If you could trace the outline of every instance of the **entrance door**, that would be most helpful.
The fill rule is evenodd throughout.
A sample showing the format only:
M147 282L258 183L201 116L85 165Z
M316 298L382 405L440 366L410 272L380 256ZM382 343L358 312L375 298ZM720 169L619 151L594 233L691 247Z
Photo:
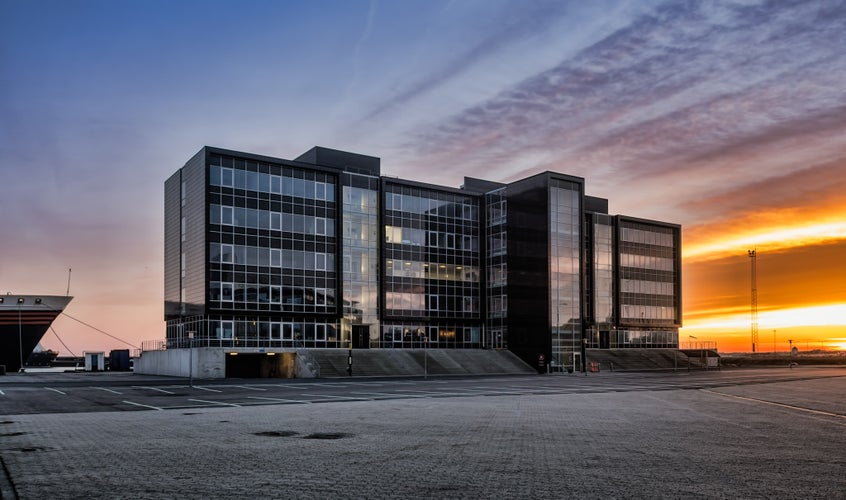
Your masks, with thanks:
M370 347L370 325L363 325L355 324L351 325L352 329L353 347L356 348L366 349Z
M600 346L599 344L600 349L609 349L610 347L610 332L606 330L604 331L600 331Z

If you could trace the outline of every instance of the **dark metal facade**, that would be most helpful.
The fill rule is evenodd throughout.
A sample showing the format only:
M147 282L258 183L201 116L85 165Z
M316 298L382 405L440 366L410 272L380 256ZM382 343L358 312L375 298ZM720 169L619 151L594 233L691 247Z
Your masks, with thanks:
M585 347L677 347L681 315L681 229L677 225L607 214L607 200L585 196L585 179L547 171L506 185L468 177L460 189L380 176L379 158L316 147L293 161L206 147L165 182L165 313L168 343L183 346L189 331L203 345L254 347L508 348L540 370L579 368Z

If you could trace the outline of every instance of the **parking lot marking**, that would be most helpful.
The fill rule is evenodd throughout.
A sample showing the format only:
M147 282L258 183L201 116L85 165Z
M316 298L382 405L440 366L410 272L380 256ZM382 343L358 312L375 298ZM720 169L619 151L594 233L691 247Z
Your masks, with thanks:
M212 392L221 393L222 391L215 389L194 385L193 388L203 390L210 392Z
M370 400L370 398L362 398L350 396L327 395L325 394L313 394L301 393L300 396L313 397L318 397L335 399L346 400Z
M1 389L0 391L0 395L5 395L5 394Z
M266 389L248 386L245 386L238 385L234 386L231 387L233 387L245 389L249 390L260 391L266 391Z
M63 395L64 395L68 394L64 392L57 389L52 388L48 387L45 387L45 389L50 390Z
M701 390L705 392L722 396L732 398L758 403L771 405L793 410L839 418L846 418L846 415L799 406L760 399L729 394L706 389Z
M312 402L311 401L305 400L299 400L279 398L263 397L259 397L251 396L247 399L253 399L269 401L289 403L303 403L307 404Z
M123 403L131 405L143 407L155 410L159 410L161 411L164 409L159 407L143 404L130 401L124 400Z
M105 391L110 392L116 394L121 394L123 393L114 390L102 387L91 387L92 389L96 389Z
M191 401L209 404L228 406L236 407L240 407L241 405L236 404L217 401L212 401L197 399L193 399L190 398L187 400Z
M134 387L142 389L147 389L156 391L168 394L176 394L173 392L169 391L155 387L145 386L134 386Z
M393 399L418 398L424 398L428 397L427 395L413 394L402 393L372 392L351 392L351 394L357 394L375 396L376 398L380 397L385 397Z

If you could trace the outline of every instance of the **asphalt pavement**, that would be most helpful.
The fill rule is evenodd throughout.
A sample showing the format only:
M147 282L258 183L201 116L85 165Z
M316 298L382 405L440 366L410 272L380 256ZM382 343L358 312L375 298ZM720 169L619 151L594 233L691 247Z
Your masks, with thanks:
M575 375L430 379L358 379L323 381L234 380L200 381L129 374L25 374L0 377L0 493L3 498L221 498L226 497L297 498L846 498L846 369L807 367L662 374L610 373Z

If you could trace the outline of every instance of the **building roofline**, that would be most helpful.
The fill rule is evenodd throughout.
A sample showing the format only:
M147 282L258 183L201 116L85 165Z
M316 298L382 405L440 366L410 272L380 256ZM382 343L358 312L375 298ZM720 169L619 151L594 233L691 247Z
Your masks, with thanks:
M618 214L614 216L619 220L623 220L633 222L646 224L650 225L661 226L671 228L681 229L682 226L679 224L669 222L647 219L630 216L626 215Z
M383 176L380 177L384 183L390 183L426 189L436 191L445 191L450 193L476 197L483 195L484 193L472 191L468 191L464 189L412 180L405 179L397 177Z

